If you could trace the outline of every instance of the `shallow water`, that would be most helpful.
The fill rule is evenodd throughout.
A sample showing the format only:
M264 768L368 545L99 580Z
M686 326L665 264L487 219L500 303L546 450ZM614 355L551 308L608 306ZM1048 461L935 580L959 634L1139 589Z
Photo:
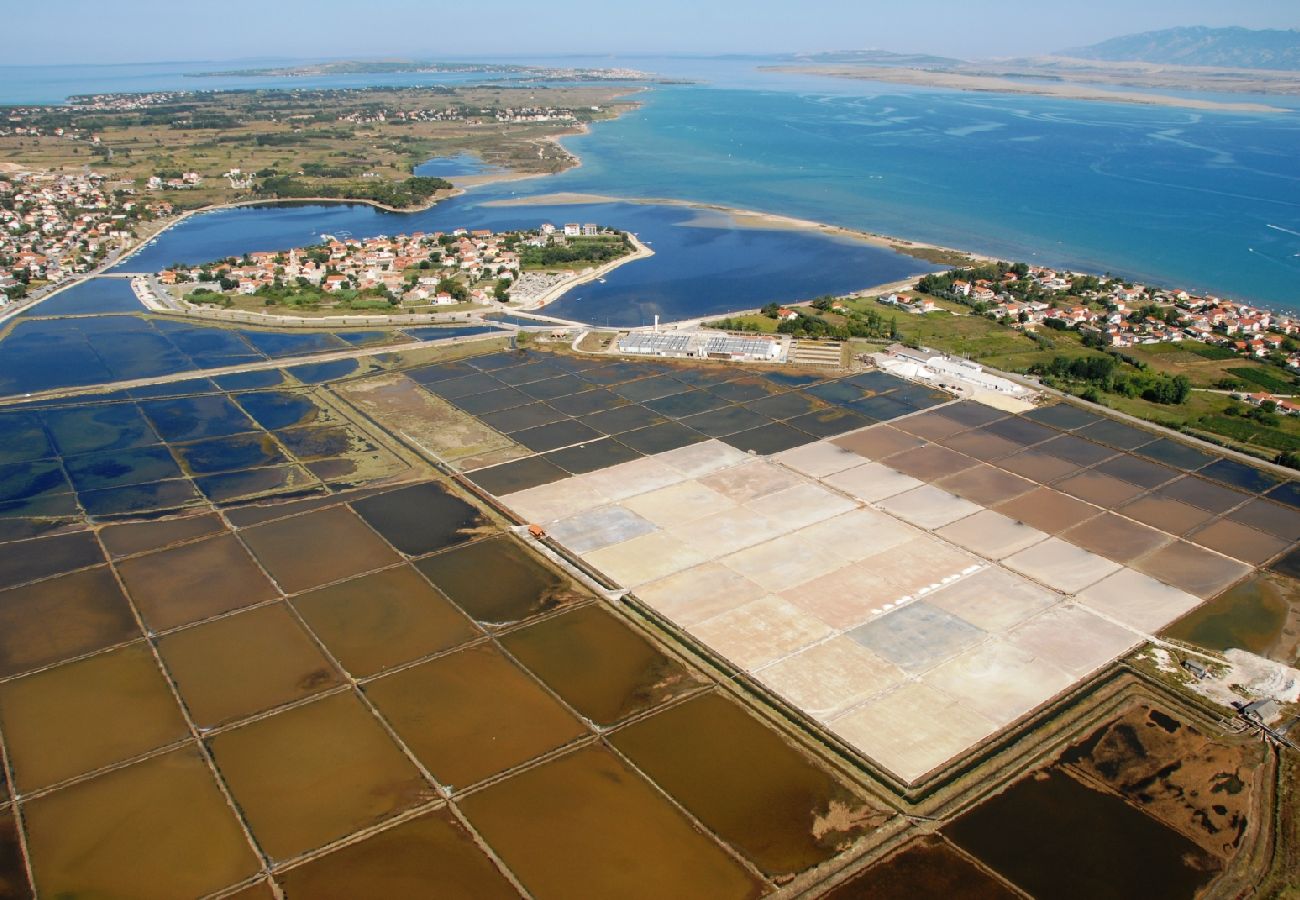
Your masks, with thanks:
M214 513L162 520L126 523L108 526L100 531L101 540L112 557L117 558L161 548L172 543L208 535L224 530L224 525Z
M1093 790L1056 769L1026 778L957 819L943 830L950 838L1033 895L1066 898L1088 898L1124 895L1191 896L1217 873L1220 863L1185 837L1124 803L1116 796Z
M477 845L463 826L447 810L437 810L396 826L371 837L276 876L287 898L314 898L318 900L354 900L359 897L382 897L386 900L418 900L429 896L498 899L514 898L518 894Z
M0 896L23 897L28 891L28 879L24 864L17 826L12 811L5 809L0 812ZM7 794L0 789L0 799L6 798Z
M234 535L222 534L181 546L124 560L116 565L122 580L148 626L156 631L163 631L278 597L278 592Z
M28 793L189 737L188 726L148 647L140 642L110 652L54 668L0 685L0 725L4 728L10 760L18 787Z
M74 285L43 301L38 305L24 312L24 316L54 316L117 312L144 312L144 307L136 297L129 282L123 279L95 278Z
M132 639L140 635L126 600L106 566L61 576L45 581L0 592L0 675L13 675ZM56 621L58 628L49 627Z
M405 566L386 570L303 594L293 599L293 605L334 656L355 676L368 676L397 665L452 648L482 635L482 631L410 567Z
M723 898L755 897L763 893L758 882L708 838L700 833L643 779L606 750L595 747L578 750L479 791L460 801L460 806L474 826L534 895L540 898L591 897L651 898L693 896Z
M429 482L371 496L354 502L352 506L362 518L399 550L409 555L419 555L443 549L472 539L490 525L487 518L477 509L436 483Z
M347 507L336 507L243 530L241 536L259 560L285 591L292 593L316 587L357 574L386 566L399 561L399 557ZM303 548L312 548L309 554Z
M611 743L718 835L736 847L770 876L800 872L828 859L885 820L886 814L870 806L731 700L715 692L691 699L613 733Z
M324 410L307 393L283 391L261 391L254 393L237 395L236 399L248 414L262 427L271 430L310 424L323 414Z
M1009 900L1018 896L958 853L946 842L936 837L922 837L911 842L900 852L879 863L872 865L859 875L839 885L824 895L823 900L910 900L921 897L951 897L966 900Z
M82 532L36 539L31 541L0 546L0 589L24 583L28 581L103 563L105 558L92 532Z
M505 626L579 598L568 580L542 564L511 538L500 536L450 550L418 561L415 566L440 590L475 620L488 626ZM484 579L484 572L492 572L491 579Z
M407 745L440 783L458 791L588 734L587 729L529 675L489 643L467 648L368 683L364 690Z
M341 675L282 604L273 604L165 635L159 642L159 651L198 727L213 728L318 693L342 683Z
M263 849L274 859L286 859L373 824L432 797L432 790L360 701L350 693L333 695L219 735L210 741L219 768Z
M604 727L667 701L699 686L699 682L689 671L619 619L595 605L588 605L503 636L501 644L585 717Z
M116 771L27 803L24 814L37 891L48 897L92 896L169 900L178 896L200 896L234 884L254 874L260 866L199 752L186 748Z
M1290 605L1298 600L1293 591L1288 595L1280 577L1266 573L1259 573L1230 589L1171 625L1164 635L1220 652L1234 647L1267 657L1273 649L1287 624Z

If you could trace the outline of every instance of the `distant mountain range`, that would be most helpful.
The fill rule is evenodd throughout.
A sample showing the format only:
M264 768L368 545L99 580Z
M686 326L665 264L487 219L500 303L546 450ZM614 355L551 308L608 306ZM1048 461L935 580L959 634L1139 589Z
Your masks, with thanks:
M1300 30L1254 30L1238 27L1219 28L1199 27L1181 27L1117 37L1086 47L1061 51L1059 55L1082 59L1117 62L1138 62L1193 66L1300 71Z

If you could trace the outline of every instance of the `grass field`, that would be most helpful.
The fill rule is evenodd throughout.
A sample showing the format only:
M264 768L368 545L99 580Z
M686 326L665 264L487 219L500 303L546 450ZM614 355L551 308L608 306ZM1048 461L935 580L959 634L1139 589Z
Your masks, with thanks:
M526 173L549 173L569 167L573 161L549 136L578 133L579 125L554 122L519 124L497 123L493 111L530 105L572 109L579 122L616 116L631 105L620 101L630 90L622 86L576 84L559 86L380 89L317 91L225 91L185 95L171 104L130 111L95 111L63 106L25 115L25 121L51 131L58 126L101 137L99 146L66 137L17 135L0 136L0 161L38 169L81 171L84 167L143 186L150 176L193 171L204 177L201 185L191 189L148 192L182 209L257 198L252 191L232 188L222 174L236 167L246 173L273 170L307 185L330 186L343 190L379 179L394 181L407 179L415 166L434 157L471 153L486 162ZM412 121L395 118L394 112L443 111L451 107L464 111L463 121ZM388 111L381 122L375 114ZM349 116L371 120L349 121Z
M1240 408L1241 404L1222 394L1194 390L1186 403L1178 406L1165 406L1140 399L1109 395L1103 395L1104 404L1111 408L1168 427L1208 436L1217 441L1270 460L1280 450L1300 450L1300 418L1280 416L1277 425L1265 425L1243 416L1225 414L1229 408Z
M1294 380L1275 369L1256 367L1233 367L1225 370L1229 375L1240 379L1254 386L1260 387L1269 392L1283 394L1292 394L1296 392L1297 388Z
M743 323L745 330L757 331L761 333L772 334L777 332L778 321L758 314L727 317L706 323L713 327L717 327L716 323L727 320L738 323Z

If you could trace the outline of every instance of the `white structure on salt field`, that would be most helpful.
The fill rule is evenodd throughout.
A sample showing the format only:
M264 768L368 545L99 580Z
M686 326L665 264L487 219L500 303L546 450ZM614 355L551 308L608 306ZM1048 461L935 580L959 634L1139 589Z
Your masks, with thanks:
M621 335L616 344L617 352L630 355L681 358L702 358L749 362L777 363L786 361L790 341L786 336L752 335L738 335L716 332L677 332L641 331Z
M936 351L925 349L913 349L895 343L887 352L875 355L877 363L882 370L898 376L914 380L961 386L1019 398L1031 395L1031 390L1010 380L987 372L982 366L965 359L950 357Z

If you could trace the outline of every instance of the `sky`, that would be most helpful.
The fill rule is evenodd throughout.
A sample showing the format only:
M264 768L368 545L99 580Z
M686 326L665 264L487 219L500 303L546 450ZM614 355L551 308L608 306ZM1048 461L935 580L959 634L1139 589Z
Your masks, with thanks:
M1042 54L1129 33L1183 25L1300 28L1300 3L1295 0L1070 0L655 0L633 3L622 0L293 0L112 0L8 0L0 5L0 21L8 35L4 65L172 61L401 56L434 59L581 54L750 53L874 49L983 58Z

